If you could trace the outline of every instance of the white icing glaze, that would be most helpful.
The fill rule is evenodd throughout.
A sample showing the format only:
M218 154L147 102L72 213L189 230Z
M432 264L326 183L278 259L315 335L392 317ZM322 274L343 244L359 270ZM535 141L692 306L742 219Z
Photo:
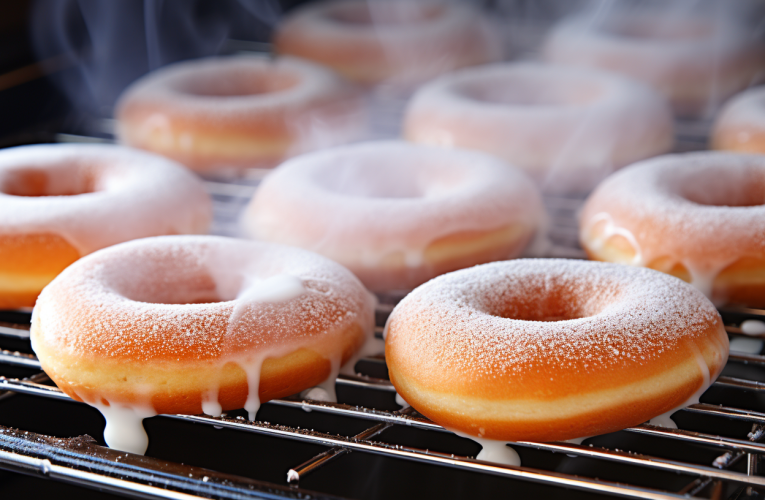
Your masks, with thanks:
M679 263L687 270L695 286L718 304L725 303L726 297L715 292L713 283L720 272L741 258L765 254L765 200L758 194L765 169L765 156L732 153L705 152L668 155L638 163L612 175L599 186L584 205L581 221L581 243L596 254L610 236L617 234L625 236L639 253L637 258L625 263L646 266L663 259L662 270ZM608 221L604 234L594 234L593 227L604 219Z
M406 402L400 394L396 393L395 400L396 403L403 408L405 408L410 407L409 403Z
M587 222L587 228L583 229L583 238L589 236L592 229L596 224L605 221L605 225L600 233L595 237L588 237L588 245L594 250L600 250L608 241L612 237L616 235L624 237L631 245L635 253L635 255L630 263L638 266L643 265L642 253L639 245L635 237L629 230L616 226L610 214L604 212L600 212L590 218Z
M671 114L661 97L642 84L602 71L524 62L491 65L461 70L428 83L417 92L408 105L405 120L405 137L416 142L452 148L465 148L485 151L527 171L539 182L545 191L570 192L588 191L612 171L638 160L668 151L673 143L673 124Z
M301 156L284 163L266 178L256 193L242 220L245 230L254 237L310 249L327 256L360 274L366 269L402 256L407 266L414 268L422 264L426 247L439 238L466 231L490 231L513 224L533 230L541 222L543 211L540 197L532 182L522 172L486 155L464 151L451 151L393 141L381 141L342 147Z
M676 423L670 418L674 413L686 407L699 403L701 395L706 391L713 381L707 364L702 355L696 346L692 344L692 348L696 354L695 358L697 362L703 378L702 384L696 392L685 402L676 408L653 418L648 423L652 425L670 428L677 428Z
M373 305L370 295L350 272L325 258L299 249L218 237L161 237L141 240L112 247L82 259L62 273L42 294L33 313L33 345L38 353L41 344L57 353L88 359L96 352L110 363L112 359L122 359L121 363L145 364L169 350L173 359L184 357L184 368L198 359L201 369L214 368L219 374L227 363L234 363L245 371L249 393L244 408L253 420L260 406L259 389L262 363L269 358L280 358L305 347L330 360L331 367L327 380L319 386L329 399L334 399L334 383L340 368L343 331L356 322L365 335L357 340L359 346L374 333ZM218 400L220 376L210 376L202 393L202 408L205 413L216 416L223 410ZM131 408L130 404L105 398L113 404L103 412L117 427L132 414L139 423L144 407L117 412L113 408ZM94 334L67 336L87 328L76 322L89 321L92 306L98 309L97 320L102 337ZM114 389L107 384L81 399L102 401L100 395ZM160 385L141 387L143 397L149 402L153 393L168 389ZM40 356L44 369L58 361L58 354L52 359ZM111 430L110 435L122 435L122 431ZM126 432L125 436L136 436L134 431Z
M765 322L750 319L742 322L740 326L742 333L749 335L757 336L765 334Z
M730 342L730 350L750 354L759 354L762 350L763 346L765 342L761 339L751 338L733 337Z
M190 234L206 232L212 218L211 203L202 183L181 165L158 156L119 146L90 144L86 145L57 144L16 147L0 150L0 234L50 233L62 236L83 255L114 244L138 238L168 234ZM43 185L48 196L15 196L7 192L25 194L30 188L23 175L44 173L47 178ZM55 194L85 193L65 196Z
M519 467L521 466L521 459L517 452L505 442L488 439L467 434L452 429L448 429L457 435L464 438L469 439L479 444L482 448L476 457L477 460L492 462Z
M108 404L91 402L90 404L98 409L107 421L104 431L104 439L109 447L130 453L143 454L147 449L149 441L143 426L143 419L157 415L149 404L144 406L138 405Z

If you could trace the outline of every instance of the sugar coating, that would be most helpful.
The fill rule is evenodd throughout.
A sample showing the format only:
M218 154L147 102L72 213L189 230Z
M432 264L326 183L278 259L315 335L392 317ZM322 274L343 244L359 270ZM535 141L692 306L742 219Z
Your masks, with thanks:
M601 372L631 365L644 365L668 352L682 341L702 335L711 323L720 322L717 310L700 292L682 281L656 271L606 263L557 259L524 259L486 264L443 275L417 288L395 308L388 322L386 343L402 343L396 352L407 352L406 366L417 366L418 373L458 373L463 384L512 376L520 383L523 375L541 372L560 377L562 371Z
M405 253L411 266L420 265L425 247L439 238L463 231L495 230L514 223L532 229L538 226L543 216L541 198L532 181L522 171L484 154L466 151L451 151L397 141L377 141L331 149L302 156L284 163L266 178L256 193L243 219L244 228L255 237L280 243L295 245L340 259L345 255L360 255L371 266L395 252Z
M598 187L585 204L581 217L582 241L586 244L592 240L591 231L594 223L604 214L608 214L614 226L631 233L639 258L637 264L649 265L660 257L667 257L670 263L682 263L700 281L711 282L722 269L742 257L763 257L765 251L765 157L758 155L718 152L701 152L663 156L635 164L611 176Z
M159 361L210 361L218 363L265 351L305 347L354 323L372 331L372 311L366 290L351 273L328 259L300 249L212 236L174 236L143 239L114 246L97 252L76 262L57 277L42 292L33 313L44 343L75 356L120 359L136 363ZM262 293L252 300L247 300L246 288L254 283L286 274L301 281L306 293L281 297L288 300L267 301Z
M0 155L0 234L24 234L49 233L62 236L83 255L105 247L131 239L166 234L190 234L206 232L212 217L211 203L201 181L179 164L155 155L113 145L37 145L3 149ZM19 196L5 193L24 192L29 186L31 177L44 179L42 188L51 194L85 193L66 196Z
M644 85L605 71L527 62L497 64L465 69L442 77L423 86L408 104L405 121L406 135L412 141L449 147L462 147L487 151L527 171L550 190L590 190L598 181L617 168L669 150L673 140L672 116L662 98Z

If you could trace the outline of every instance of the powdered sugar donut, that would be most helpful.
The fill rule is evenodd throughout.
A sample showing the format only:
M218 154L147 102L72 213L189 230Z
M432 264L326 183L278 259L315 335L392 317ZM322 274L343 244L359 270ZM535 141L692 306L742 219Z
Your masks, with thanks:
M711 144L714 149L765 154L765 86L750 89L737 95L727 103L721 111L715 122L711 140Z
M41 289L65 268L79 258L101 248L132 239L158 235L206 232L212 219L211 203L202 183L180 165L157 156L117 146L105 145L37 145L0 150L0 308L32 307Z
M415 142L451 147L460 147L485 151L523 168L537 180L545 191L567 192L588 191L613 170L638 160L668 151L674 142L672 115L661 98L645 86L605 72L531 63L509 63L467 69L438 79L422 87L408 104L404 126L406 138Z
M715 108L729 96L751 84L752 79L765 68L765 52L742 25L725 16L715 15L706 16L684 12L634 12L615 9L606 15L576 16L565 20L553 29L543 49L544 58L550 62L578 65L615 71L648 83L668 98L679 115L697 116Z
M406 290L444 272L484 262L517 256L536 233L543 215L541 199L531 180L521 171L483 154L458 150L452 151L391 141L381 141L342 147L301 156L284 163L265 179L245 212L243 224L248 233L257 238L307 248L329 257L352 270L367 287L375 291Z
M692 283L717 303L735 303L765 307L765 164L765 156L743 154L703 152L664 156L636 164L615 174L602 183L586 202L581 217L581 243L592 259L649 267L672 274Z
M351 0L334 0L323 2L316 2L301 8L289 16L279 28L275 40L276 49L279 53L293 55L315 61L330 67L352 80L367 84L384 83L408 85L421 82L458 68L496 60L500 54L498 42L480 13L465 3L431 0L415 2L404 0L367 1Z
M373 333L373 299L349 271L323 257L299 249L226 238L177 236L144 239L114 246L85 257L64 271L42 292L32 315L31 342L45 372L68 395L98 408L107 419L106 440L111 447L141 453L146 449L147 439L140 424L143 418L159 413L212 414L244 407L253 420L261 402L295 393L326 381L325 389L334 395L334 382L341 365L356 353Z
M289 57L274 59L258 56L236 56L211 58L174 64L151 73L136 82L126 90L117 105L118 135L121 142L173 158L198 171L209 171L235 168L272 166L286 156L347 141L358 135L363 123L360 101L356 90L328 70L317 65Z
M386 359L392 384L403 398L421 413L449 429L480 438L505 441L557 441L608 433L645 422L663 413L693 403L717 377L727 361L728 341L719 313L699 291L677 279L651 270L584 261L549 259L526 259L482 265L441 276L418 288L397 305L387 322Z

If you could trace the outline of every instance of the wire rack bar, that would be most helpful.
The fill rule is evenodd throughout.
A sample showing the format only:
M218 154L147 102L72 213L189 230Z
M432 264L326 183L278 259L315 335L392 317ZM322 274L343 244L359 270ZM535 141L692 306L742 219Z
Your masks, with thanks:
M91 488L95 488L117 494L147 499L161 499L184 500L198 499L200 495L224 499L281 499L332 498L305 491L209 470L121 452L97 445L89 436L67 439L59 439L0 426L0 463L4 469L29 475L36 475Z
M328 446L355 449L346 442L365 443L375 448L372 450L362 447L362 451L370 451L378 454L399 456L396 451L403 449L409 451L403 458L412 458L411 454L446 457L448 455L410 447L395 447L381 443L367 442L369 438L382 432L393 424L411 425L428 430L448 431L424 418L410 415L406 412L386 412L378 410L352 410L350 406L333 404L341 410L333 413L382 421L378 425L350 438L329 435L317 432L236 419L181 415L165 415L164 417L183 420L208 425L231 428L262 434L274 435ZM662 470L667 470L736 482L749 485L765 486L765 477L754 476L654 457L566 443L552 443L518 442L517 445L553 452L557 452ZM56 388L25 381L0 378L0 389L13 390L22 393L69 400L68 396ZM765 451L765 444L714 437L706 437L701 439L689 439L694 443L721 446L761 453ZM330 450L292 470L294 480L343 453ZM306 401L275 400L270 403L313 410L331 408L327 403L317 403ZM448 459L462 464L475 462L479 464L485 463L464 457L450 455ZM507 475L488 468L485 472L500 475ZM545 471L534 470L536 474L558 474ZM652 433L656 435L678 434L678 429L671 433ZM476 469L475 465L460 468ZM420 457L419 461L431 461ZM647 429L646 434L650 434L651 429ZM652 498L639 496L634 498ZM499 466L504 470L507 466Z

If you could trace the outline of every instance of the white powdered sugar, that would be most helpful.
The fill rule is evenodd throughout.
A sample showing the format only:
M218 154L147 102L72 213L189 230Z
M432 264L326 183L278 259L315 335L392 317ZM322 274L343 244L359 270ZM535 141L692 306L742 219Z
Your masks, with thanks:
M585 204L581 219L581 239L584 246L597 251L612 234L629 234L637 259L633 264L649 266L661 259L665 259L664 268L679 263L687 269L695 285L711 297L713 281L720 271L742 258L765 256L765 156L715 152L700 152L665 156L638 163L611 176L598 187ZM607 218L612 228L601 235L596 225Z
M614 369L654 362L684 342L704 334L710 323L720 320L716 309L699 291L679 280L656 271L613 264L583 261L550 259L523 259L482 265L441 276L416 289L395 308L388 321L386 344L396 343L396 352L407 352L406 367L416 367L417 373L434 373L463 387L512 374L516 384L524 384L524 377L542 372L555 379L568 373L602 373Z
M212 216L211 203L201 181L179 164L157 156L118 146L106 145L38 145L4 149L0 154L0 234L52 234L61 236L84 255L104 247L136 238L169 234L190 234L207 232Z
M614 170L635 161L668 151L674 140L671 113L661 97L644 85L604 71L536 63L521 62L498 64L466 69L442 77L423 86L409 103L405 120L405 134L408 139L421 143L486 151L526 170L548 191L579 191L591 189L598 181Z
M541 198L535 186L523 172L486 155L465 151L453 151L392 141L381 141L342 147L306 155L286 162L267 177L256 193L243 219L244 228L254 237L309 249L330 257L350 267L375 266L387 259L402 254L407 265L413 267L422 265L425 248L437 239L460 232L497 230L515 223L532 233L543 218Z

